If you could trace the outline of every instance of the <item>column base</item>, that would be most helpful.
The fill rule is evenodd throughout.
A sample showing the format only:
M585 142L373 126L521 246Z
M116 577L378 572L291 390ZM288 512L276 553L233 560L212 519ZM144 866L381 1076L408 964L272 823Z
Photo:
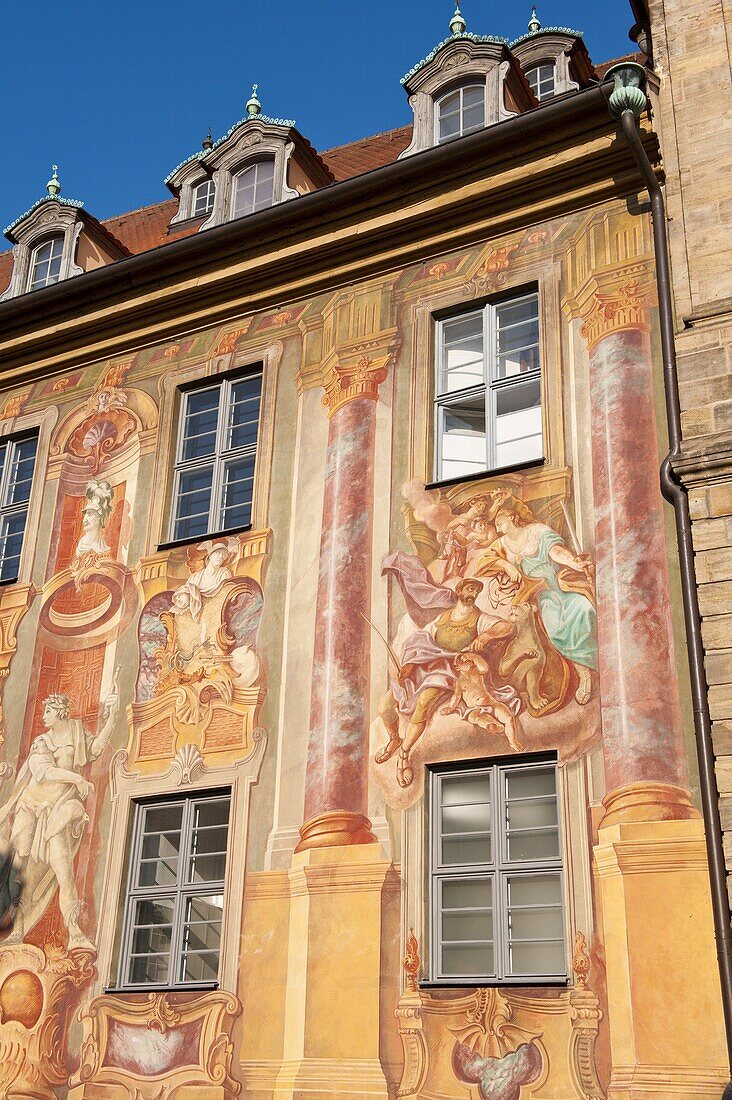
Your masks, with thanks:
M296 853L314 849L379 843L373 833L370 820L362 814L348 811L335 810L326 812L310 819L300 828L300 840L295 849Z
M650 1098L668 1100L718 1100L722 1097L724 1086L729 1082L729 1074L697 1071L693 1073L671 1068L661 1072L657 1066L637 1066L627 1067L618 1066L614 1067L608 1093L608 1100L646 1100Z
M648 781L640 783L629 784L611 791L602 801L606 812L599 827L603 828L625 822L688 820L699 819L700 815L691 802L690 792L684 788L665 783Z
M698 820L625 821L600 828L594 853L603 920L611 1059L612 1066L608 1100L635 1100L663 1096L665 1100L718 1100L729 1079L722 1005L715 948L703 822Z

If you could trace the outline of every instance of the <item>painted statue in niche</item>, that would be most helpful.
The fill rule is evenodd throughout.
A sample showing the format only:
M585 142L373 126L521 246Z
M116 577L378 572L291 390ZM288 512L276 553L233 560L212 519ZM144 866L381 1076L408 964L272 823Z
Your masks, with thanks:
M82 513L82 534L76 546L74 557L79 559L88 554L98 556L110 553L110 546L105 540L104 529L112 512L114 492L108 481L93 480L87 484L85 494L87 501Z
M140 662L133 713L142 757L174 753L172 738L203 739L203 747L239 747L252 731L255 713L263 697L261 661L256 650L256 638L263 602L261 589L253 578L239 573L248 567L241 540L233 537L202 542L189 548L185 557L189 575L176 588L155 593L145 606L139 626Z
M11 797L0 810L0 838L6 851L13 853L14 868L24 885L15 911L14 925L4 943L20 943L44 915L57 887L59 892L59 906L68 931L69 948L95 949L79 924L80 903L74 876L74 862L88 819L85 803L93 788L84 775L85 766L102 755L109 742L119 710L119 701L115 686L105 701L98 732L92 733L85 729L81 720L72 716L69 696L53 693L44 700L42 719L45 731L34 738L26 761L19 770Z
M481 752L524 751L558 747L563 759L573 759L598 735L599 719L596 693L597 641L593 562L580 548L564 500L551 497L537 477L531 481L514 474L498 487L476 492L468 486L451 499L416 482L404 487L414 554L394 551L383 562L381 574L396 581L407 610L389 644L389 688L380 701L374 762L377 777L394 805L407 805L414 798L415 762L471 756Z

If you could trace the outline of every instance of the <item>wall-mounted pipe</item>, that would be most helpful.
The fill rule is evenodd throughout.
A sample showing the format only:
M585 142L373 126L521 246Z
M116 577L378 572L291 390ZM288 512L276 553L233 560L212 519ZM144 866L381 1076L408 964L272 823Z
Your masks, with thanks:
M732 934L714 757L695 568L688 495L675 473L672 461L681 454L682 430L674 333L667 228L663 192L642 143L637 122L646 108L645 69L634 63L623 63L608 70L606 77L615 79L615 87L609 99L610 110L619 120L624 135L650 197L659 306L664 386L670 449L661 466L660 479L663 496L674 507L680 562L680 569L702 804L711 887L713 913L731 1079L723 1094L723 1100L732 1100Z

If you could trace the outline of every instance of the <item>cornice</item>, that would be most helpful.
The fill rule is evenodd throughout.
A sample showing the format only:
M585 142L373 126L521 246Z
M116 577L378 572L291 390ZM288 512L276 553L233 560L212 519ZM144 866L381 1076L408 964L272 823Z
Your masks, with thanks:
M634 193L640 185L628 147L618 141L603 87L592 87L445 146L438 147L258 213L98 269L68 281L0 305L0 369L4 385L17 385L30 379L124 351L330 289L359 278L392 271L414 260ZM645 130L644 141L652 160L659 160L656 135Z

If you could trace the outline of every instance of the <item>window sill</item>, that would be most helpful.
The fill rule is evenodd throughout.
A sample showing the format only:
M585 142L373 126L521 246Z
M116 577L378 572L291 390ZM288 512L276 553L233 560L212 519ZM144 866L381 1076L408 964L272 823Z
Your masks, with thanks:
M104 995L141 995L167 993L203 993L217 991L220 987L219 982L210 982L180 986L158 985L149 985L137 988L119 987L108 987L104 989Z
M209 533L161 543L157 547L157 551L160 552L201 542L208 540L217 540L235 536L238 534L247 532L253 530L253 526L250 522L249 524L224 531Z
M18 583L19 577L17 576L0 579L0 588L2 588L13 584Z
M509 474L542 467L546 464L546 458L541 458L509 466L496 468L490 470L463 475L454 478L435 481L425 485L425 490L430 490L450 487L474 481L481 481L502 476Z
M570 978L549 978L545 979L537 978L531 979L518 978L514 979L505 979L465 980L461 979L427 980L418 981L418 989L427 991L436 990L496 988L518 988L522 989L543 988L567 989L570 985Z

